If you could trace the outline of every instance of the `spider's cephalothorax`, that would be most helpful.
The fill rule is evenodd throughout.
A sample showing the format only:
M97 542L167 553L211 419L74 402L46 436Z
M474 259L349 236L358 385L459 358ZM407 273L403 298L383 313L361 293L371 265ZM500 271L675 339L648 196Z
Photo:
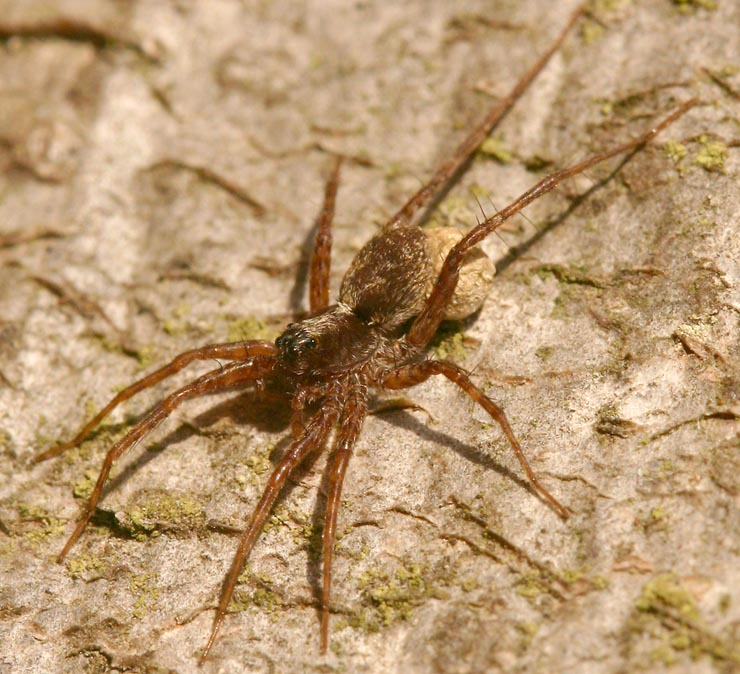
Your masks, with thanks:
M402 389L422 382L434 375L442 375L460 387L499 424L536 493L565 519L569 513L536 478L502 410L456 364L427 358L423 353L443 318L461 318L478 309L493 276L493 266L475 246L514 214L564 180L608 158L645 144L695 103L689 100L646 134L574 166L551 174L495 215L485 219L464 236L448 230L423 231L414 222L414 214L437 197L557 49L580 14L580 9L548 50L501 103L494 107L431 178L357 255L343 279L337 304L329 306L331 230L340 164L339 160L327 185L311 263L310 284L310 317L288 326L275 343L252 341L207 345L181 354L168 364L118 393L71 441L42 453L37 459L49 458L81 442L112 409L138 392L165 379L196 360L222 359L230 362L199 377L163 399L108 451L83 515L58 557L62 560L88 524L96 508L114 461L157 426L189 398L238 386L272 387L292 399L292 441L270 476L240 541L221 595L212 631L201 660L207 656L221 627L243 566L287 478L311 452L324 447L334 427L333 452L329 465L329 486L322 546L321 649L327 648L332 559L342 484L348 462L366 416L369 388Z
M382 372L404 363L420 353L422 349L410 347L402 338L404 324L422 311L443 259L449 250L463 236L456 231L452 236L448 227L426 231L415 226L399 225L387 228L373 238L359 251L342 281L338 303L321 310L301 322L289 324L276 341L280 367L307 382L314 378L323 379L327 374L356 373L370 384L381 384ZM458 308L454 316L445 311L444 318L463 318L477 310L482 302L494 273L493 263L478 249L467 253L460 272L461 277L450 305Z

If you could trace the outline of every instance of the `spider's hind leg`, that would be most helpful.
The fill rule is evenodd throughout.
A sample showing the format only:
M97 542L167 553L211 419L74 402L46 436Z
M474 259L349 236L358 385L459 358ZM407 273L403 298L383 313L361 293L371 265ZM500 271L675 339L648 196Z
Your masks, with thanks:
M502 409L471 381L467 374L459 367L453 363L445 361L424 360L420 362L401 367L389 373L383 381L382 386L392 389L406 388L423 382L431 376L441 374L464 390L474 401L483 407L498 424L504 433L528 479L538 494L547 501L558 514L564 519L568 518L571 511L560 503L540 482L534 473Z

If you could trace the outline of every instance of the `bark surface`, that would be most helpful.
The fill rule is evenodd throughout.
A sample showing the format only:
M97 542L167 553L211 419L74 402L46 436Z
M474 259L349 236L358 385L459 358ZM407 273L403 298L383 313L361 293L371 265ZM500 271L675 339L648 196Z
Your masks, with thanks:
M499 429L459 391L440 378L409 392L419 407L369 417L345 479L334 568L330 653L319 656L320 543L325 457L320 457L293 482L253 551L222 633L202 671L196 668L238 535L285 444L289 413L236 393L196 401L118 464L93 523L61 566L54 561L89 494L106 450L153 402L213 364L200 364L118 410L87 443L50 462L31 466L32 456L72 434L121 387L188 348L225 339L272 338L306 303L306 254L334 153L345 153L334 232L332 296L353 256L498 96L503 96L563 25L576 4L540 0L367 2L315 1L116 2L76 0L43 3L0 1L0 672L533 672L732 672L740 666L740 374L740 149L740 6L735 2L599 2L427 220L469 229L482 208L502 207L545 174L641 132L681 101L696 95L705 101L622 166L612 161L536 203L483 247L499 263L491 294L477 317L446 330L433 350L473 371L473 380L503 406L538 476L575 514L564 523L532 493Z

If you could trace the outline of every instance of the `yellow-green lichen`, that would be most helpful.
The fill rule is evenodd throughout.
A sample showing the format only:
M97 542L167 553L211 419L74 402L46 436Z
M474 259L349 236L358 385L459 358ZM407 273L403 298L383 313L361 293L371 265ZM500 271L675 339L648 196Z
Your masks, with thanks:
M145 345L136 351L135 356L140 370L146 369L156 360L157 356L156 348L152 345Z
M237 318L226 316L227 322L227 340L231 342L250 340L264 340L271 341L275 339L278 335L277 331L269 326L263 321L254 317Z
M740 644L714 634L704 627L700 612L692 595L682 584L676 573L663 573L654 577L644 585L635 605L636 613L630 625L630 631L640 635L640 643L649 635L652 644L649 656L651 660L670 665L682 657L688 657L695 660L703 656L708 656L716 660L740 665Z
M699 613L694 600L690 593L682 587L676 573L665 573L655 577L645 584L635 605L639 611L646 612L660 611L667 608L677 612L682 619L694 621L699 620Z
M237 587L229 607L229 611L235 613L244 611L252 607L256 607L267 613L272 613L284 606L285 603L282 596L273 590L274 580L267 574L253 572L247 564L237 580Z
M157 606L159 595L159 589L156 585L157 579L157 575L150 572L139 574L130 577L129 586L130 591L135 598L132 612L132 616L137 619L141 619L151 610Z
M371 569L361 574L358 580L358 587L363 598L364 606L349 617L348 622L353 627L371 632L377 631L396 622L408 620L415 608L428 597L443 598L449 596L442 586L449 583L449 577L434 577L424 565L414 562L405 562L394 571L382 569Z
M702 147L698 154L694 159L694 163L708 171L715 172L723 172L724 166L728 156L728 147L724 142L709 138L703 134L698 140Z
M471 211L471 205L469 199L462 195L455 194L448 197L438 204L425 227L432 228L442 226L469 226L474 217Z
M555 347L548 345L544 345L535 349L535 356L544 362L545 361L549 360L555 351Z
M142 540L159 535L161 529L179 529L187 531L197 530L203 526L205 517L202 506L199 502L188 496L181 496L177 497L166 491L147 492L145 498L128 506L119 521L122 527L130 532L132 536L138 540Z
M687 155L688 151L685 145L676 141L668 141L663 144L663 148L666 154L677 167L680 163Z
M173 309L170 316L163 321L162 327L165 333L171 336L177 336L189 330L191 326L185 318L190 313L191 309L190 305L186 304L180 304Z
M599 40L605 31L604 26L590 19L586 19L582 21L580 30L582 41L583 39L584 44L589 45L594 43Z
M45 545L49 538L60 536L64 533L65 527L65 523L61 519L50 516L46 510L40 506L23 503L19 503L17 509L21 519L29 523L31 528L25 527L21 536L24 541L33 547L39 549Z
M513 158L512 152L505 146L503 136L499 135L498 136L486 138L479 147L478 152L483 155L492 158L502 164L507 164L511 162Z
M89 500L92 494L97 478L99 470L90 468L84 471L83 477L78 480L73 486L73 495L77 498Z
M717 9L717 4L716 0L672 0L673 4L679 8L679 11L687 13L697 9L702 9L712 11Z
M633 0L592 0L588 3L589 11L600 12L611 11L615 11L621 7L630 4Z
M525 651L529 646L539 630L540 626L539 624L533 621L523 621L515 624L516 630L520 633L521 637L519 648L521 651Z
M536 571L525 575L521 577L516 587L516 593L531 602L534 601L544 594L548 594L550 590L547 584L542 577L540 572Z
M98 558L90 554L83 554L70 558L67 563L67 567L70 577L75 578L81 578L87 581L96 579L102 577L106 569L105 563Z
M460 323L450 323L448 324L443 324L430 342L430 348L439 360L444 360L449 359L457 361L462 361L466 356L467 351L465 343L465 336L461 329Z

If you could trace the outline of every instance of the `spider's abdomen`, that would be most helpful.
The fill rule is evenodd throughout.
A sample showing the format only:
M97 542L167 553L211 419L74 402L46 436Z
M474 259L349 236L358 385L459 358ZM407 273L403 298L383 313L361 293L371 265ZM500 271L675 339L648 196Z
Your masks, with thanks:
M387 330L393 330L421 311L438 275L445 257L453 245L462 238L462 233L451 228L424 230L416 226L399 226L384 230L369 241L354 258L342 281L339 299L364 320L377 324ZM495 266L480 249L474 249L468 254L461 270L457 289L450 303L445 319L461 319L479 309L488 292L495 272Z
M426 237L418 227L403 226L384 230L369 241L354 258L342 281L339 299L363 319L389 330L393 330L418 313L424 302L429 277L432 273L429 244Z

